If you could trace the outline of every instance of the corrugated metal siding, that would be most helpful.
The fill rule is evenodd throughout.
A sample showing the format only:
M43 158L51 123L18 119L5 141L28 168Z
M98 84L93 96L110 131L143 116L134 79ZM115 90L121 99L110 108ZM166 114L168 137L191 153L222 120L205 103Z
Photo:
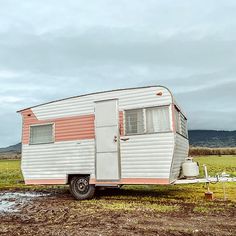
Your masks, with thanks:
M121 110L119 113L119 127L120 135L123 136L124 134L124 118L123 120L124 116L124 114Z
M23 120L24 118L23 126L22 143L25 144L29 144L30 134L30 125L42 124L53 123L55 124L54 128L55 138L54 136L55 142L66 141L68 141L82 139L94 139L95 135L94 128L94 114L63 118L47 120L38 120L33 113L30 108L29 110L23 114Z
M28 109L22 112L23 125L22 130L22 142L23 144L27 144L29 143L30 133L30 125L35 123L37 123L35 122L40 123L37 119L35 115L32 113L31 109Z
M170 178L171 182L172 182L177 179L180 173L181 166L184 161L188 156L189 145L189 141L185 138L177 133L175 135L175 146L173 160L171 168L171 173Z
M94 130L94 116L93 114L91 115L86 115L73 118L62 119L58 120L55 121L55 140L56 142L63 141L67 141L79 139L79 140L84 139L94 139L95 135Z
M95 163L94 159L95 147L94 140L84 140L76 142L59 142L51 144L35 145L23 145L22 152L22 166L23 174L25 179L66 179L67 174L79 173L84 174L82 173L91 174L92 179L94 176L94 167Z
M91 178L94 178L94 158L95 160L94 139L89 140L81 140L79 145L76 141L56 142L51 144L35 145L23 145L22 166L23 172L25 179L65 179L67 174L80 173L92 174ZM156 134L129 136L130 141L121 141L121 160L122 178L169 178L174 146L174 133L160 133ZM172 98L170 92L166 89L162 87L153 87L149 88L141 88L129 90L109 92L68 99L33 108L31 109L39 121L42 122L74 116L88 115L94 113L94 101L115 98L119 98L119 109L122 110L135 108L156 106L163 105L167 105L172 103ZM61 131L67 133L67 124L63 123ZM163 96L157 96L156 93L161 91ZM120 127L122 135L124 130L123 124ZM120 111L120 120L124 119Z
M107 92L78 97L51 103L49 104L39 106L31 109L39 120L52 119L85 114L94 114L94 101L118 98L119 100L119 110L128 109L140 107L164 105L172 103L172 98L170 92L166 89L162 87L152 87L148 88L140 88L128 90L114 91ZM162 91L162 96L157 96L156 93Z
M91 178L95 178L95 149L94 140L81 140L77 142L59 142L51 144L35 145L23 145L22 154L22 167L24 178L32 180L35 179L66 179L67 174L80 173L91 174ZM129 136L129 141L121 141L121 178L169 178L174 146L174 133L160 133L158 134L141 135Z
M170 172L170 168L172 160L174 144L174 133L159 133L157 134L149 134L143 135L127 136L127 137L131 138L127 141L121 141L121 170L122 178L169 178Z
M40 121L36 118L33 112L30 109L22 115L24 120L23 124L22 143L25 144L29 144L30 138L30 125L53 123L54 123L55 142L68 141L77 140L90 139L94 139L95 137L94 120L95 119L94 114L77 116L73 117L60 118L48 120ZM120 133L122 136L124 132L123 119L123 112L119 112L120 126Z

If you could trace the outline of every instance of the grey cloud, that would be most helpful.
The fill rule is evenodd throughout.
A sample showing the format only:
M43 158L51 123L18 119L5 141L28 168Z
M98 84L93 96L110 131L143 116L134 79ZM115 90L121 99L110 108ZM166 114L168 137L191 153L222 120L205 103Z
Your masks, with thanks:
M235 93L236 89L236 80L220 84L209 87L202 88L198 90L194 91L177 94L177 99L183 102L181 102L184 108L188 111L189 125L190 129L196 129L200 127L203 129L234 130L236 129L236 125L235 121L236 117L236 109L235 105L236 95Z
M222 111L208 110L210 111L204 110L197 110L191 112L188 118L191 122L190 129L199 129L200 126L202 130L203 129L207 129L222 130L235 130L235 123L236 111Z
M31 70L38 72L42 71L52 73L57 73L72 71L76 70L76 68L88 65L107 65L116 63L121 65L134 64L173 66L195 68L201 69L212 68L224 68L227 60L227 67L234 67L235 63L236 50L234 46L236 41L215 40L211 38L204 38L200 40L194 40L184 39L180 40L173 37L163 42L158 42L158 36L154 36L151 42L146 42L134 37L130 31L130 38L134 38L132 42L127 42L124 40L117 42L116 38L122 39L122 30L116 29L121 33L112 33L108 31L104 31L104 40L97 39L88 33L86 34L66 37L62 36L55 38L43 38L35 36L21 35L16 36L18 43L14 45L4 45L0 55L1 67L8 67L19 70L28 70L30 65ZM99 39L100 33L97 33Z
M0 0L0 100L1 111L0 118L0 147L9 144L19 141L20 133L20 117L15 114L16 110L40 103L60 98L91 92L125 87L140 86L152 84L161 84L170 88L174 93L189 117L189 128L235 129L235 119L236 115L234 106L236 85L236 58L236 20L235 16L236 2L232 0L226 1L190 1L152 0L142 1L132 0L128 1L124 0L117 1L103 0L89 2L85 0L80 1L70 0L66 1L50 0L34 1Z

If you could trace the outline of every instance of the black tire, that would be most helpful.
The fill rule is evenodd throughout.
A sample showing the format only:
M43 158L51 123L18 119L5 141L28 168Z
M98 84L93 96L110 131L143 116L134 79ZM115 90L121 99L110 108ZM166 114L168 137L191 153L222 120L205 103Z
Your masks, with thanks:
M93 198L95 191L95 185L93 185L89 184L89 177L83 176L74 176L70 181L70 191L73 196L78 200L84 200Z

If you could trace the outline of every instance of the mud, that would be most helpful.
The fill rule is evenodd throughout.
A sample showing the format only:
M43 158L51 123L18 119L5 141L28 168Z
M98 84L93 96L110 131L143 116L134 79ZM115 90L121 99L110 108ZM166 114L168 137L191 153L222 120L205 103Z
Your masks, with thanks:
M31 200L32 200L35 198L43 197L44 196L48 196L49 194L33 192L2 192L4 193L0 193L0 214L9 213L20 211L23 206Z
M88 201L75 201L67 190L52 191L48 196L40 193L27 198L23 192L20 198L26 199L23 203L13 207L18 211L10 211L0 215L0 235L99 235L176 235L227 235L236 236L235 209L235 205L231 202L215 202L209 205L210 212L197 212L193 210L197 208L195 203L178 201L173 202L156 197L149 200L145 197L145 192L134 198L136 192L121 190L108 190L98 192L94 200ZM15 193L9 193L8 195L13 196L14 202L17 202ZM175 209L166 211L162 209L163 205L170 207L166 209Z

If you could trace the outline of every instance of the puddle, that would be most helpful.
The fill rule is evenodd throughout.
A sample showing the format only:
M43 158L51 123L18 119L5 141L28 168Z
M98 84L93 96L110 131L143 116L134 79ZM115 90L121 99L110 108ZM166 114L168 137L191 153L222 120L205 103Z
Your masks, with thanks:
M28 192L22 193L24 192L8 192L4 193L0 193L0 214L6 213L17 212L19 211L21 207L22 207L28 202L34 199L35 198L42 197L50 195L51 194L38 193Z

